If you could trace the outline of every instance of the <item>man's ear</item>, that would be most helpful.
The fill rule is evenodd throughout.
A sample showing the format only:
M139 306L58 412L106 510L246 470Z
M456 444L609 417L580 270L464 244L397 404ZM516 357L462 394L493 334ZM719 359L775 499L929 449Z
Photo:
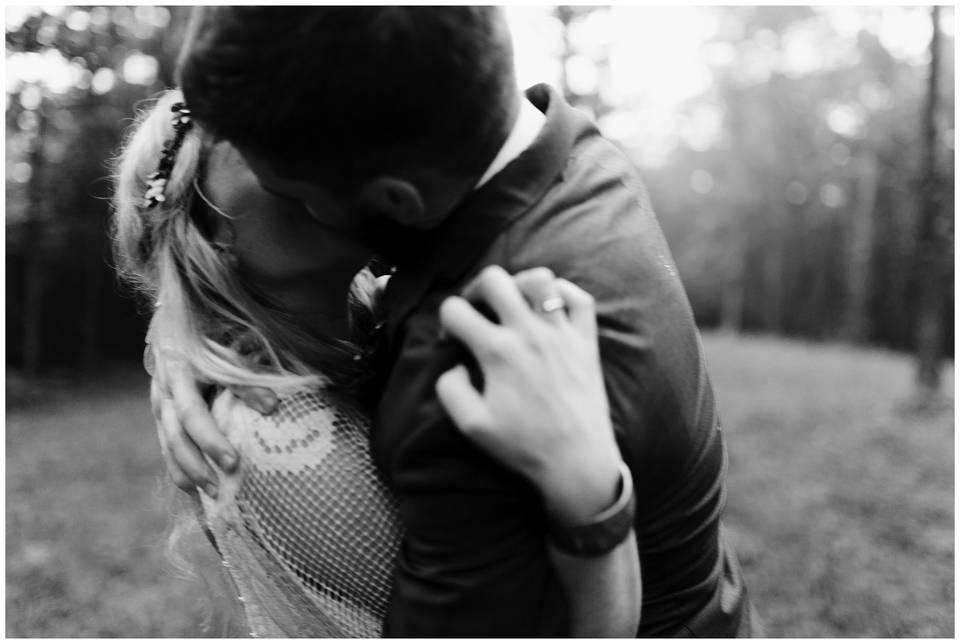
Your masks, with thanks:
M426 208L422 197L418 188L408 181L390 176L379 176L365 183L360 189L357 196L360 206L371 209L405 227L423 227L426 221Z

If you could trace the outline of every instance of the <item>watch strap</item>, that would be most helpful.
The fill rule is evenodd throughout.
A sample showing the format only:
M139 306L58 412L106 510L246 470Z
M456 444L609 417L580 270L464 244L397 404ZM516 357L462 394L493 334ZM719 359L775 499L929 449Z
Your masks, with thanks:
M635 498L631 473L628 466L622 460L618 465L620 476L618 496L614 504L585 522L574 524L565 523L550 519L548 523L548 539L559 549L567 554L579 557L597 557L610 552L625 540L633 528L635 513Z

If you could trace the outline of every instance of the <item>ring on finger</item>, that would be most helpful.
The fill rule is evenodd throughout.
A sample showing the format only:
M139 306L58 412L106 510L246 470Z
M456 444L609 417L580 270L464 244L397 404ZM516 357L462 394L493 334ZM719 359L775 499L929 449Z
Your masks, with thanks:
M540 310L545 313L550 313L563 310L565 308L566 304L562 297L558 296L551 296L542 301L539 306Z

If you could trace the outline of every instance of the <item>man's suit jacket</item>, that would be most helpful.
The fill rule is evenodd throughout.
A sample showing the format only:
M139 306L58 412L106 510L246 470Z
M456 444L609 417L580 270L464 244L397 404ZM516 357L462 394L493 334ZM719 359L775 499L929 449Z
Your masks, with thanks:
M417 246L399 266L386 292L388 345L394 359L378 408L372 439L375 459L399 498L401 518L406 530L385 630L392 636L567 636L566 606L546 553L544 511L535 489L467 441L446 416L434 393L436 377L467 356L463 349L439 336L437 310L444 297L455 293L484 266L497 263L511 272L542 265L590 292L596 299L603 369L618 443L635 480L637 502L636 531L642 565L643 605L639 635L737 635L749 630L749 605L736 560L722 536L719 518L725 499L726 455L716 406L689 303L644 188L628 159L582 115L544 85L530 89L527 97L547 115L544 127L534 144L465 201L436 229L417 238Z

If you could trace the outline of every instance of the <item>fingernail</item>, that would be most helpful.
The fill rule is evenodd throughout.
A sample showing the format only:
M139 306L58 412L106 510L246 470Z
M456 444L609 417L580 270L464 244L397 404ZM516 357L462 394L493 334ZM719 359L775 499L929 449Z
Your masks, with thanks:
M244 399L245 403L262 415L266 415L270 413L274 410L274 405L272 397L261 394L254 391L246 395Z
M276 409L278 402L276 398L271 397L269 398L259 398L258 403L260 406L259 410L263 414L268 414L272 413Z
M211 499L216 499L218 494L218 490L215 484L211 483L207 483L209 484L204 485L203 490Z
M221 466L225 469L223 470L231 471L234 469L237 463L237 459L233 455L229 454L224 454L221 458Z

